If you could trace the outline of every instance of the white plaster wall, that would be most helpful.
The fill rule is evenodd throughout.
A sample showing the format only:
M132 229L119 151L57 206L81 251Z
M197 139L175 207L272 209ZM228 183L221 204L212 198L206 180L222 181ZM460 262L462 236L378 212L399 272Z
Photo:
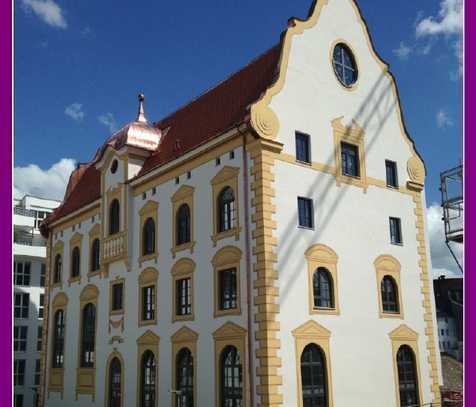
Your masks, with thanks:
M70 406L104 406L106 360L115 347L120 352L125 362L124 371L124 406L136 406L137 376L137 339L149 329L160 337L158 373L159 386L158 391L159 405L169 405L171 401L172 374L170 337L184 325L199 333L195 364L197 371L197 406L214 406L215 391L214 374L214 344L212 333L226 322L231 321L247 329L245 245L244 226L244 205L242 189L238 192L241 232L239 242L233 237L220 240L215 248L211 239L213 224L213 208L211 179L226 165L242 167L242 150L237 148L234 159L230 159L228 153L221 156L221 165L216 166L214 159L192 170L191 179L186 179L186 173L181 176L178 186L173 179L158 186L153 196L152 190L146 191L146 199L142 199L142 194L134 198L130 198L128 228L132 235L129 248L129 260L132 268L129 273L122 261L111 264L108 278L93 277L90 282L98 287L100 291L98 306L98 327L96 343L96 397L94 403L88 395L81 395L75 400L76 375L79 329L79 294L87 284L86 276L89 252L82 250L81 284L63 284L63 290L68 296L65 360L65 391L63 401L57 393L51 393L46 405L50 407ZM240 248L243 253L240 269L241 299L242 315L213 318L213 271L211 260L217 251L228 244ZM172 244L172 206L170 198L183 185L194 186L194 211L193 215L195 247L192 255L189 251L180 252L174 260L170 251ZM174 263L184 257L192 258L196 265L194 280L194 297L195 321L172 323L171 269ZM149 267L154 267L159 271L158 288L158 320L156 326L138 327L138 277L141 271ZM159 202L158 225L158 247L159 255L157 264L152 260L144 263L139 268L139 211L151 199ZM125 277L125 332L112 328L108 333L109 307L109 283L117 277ZM72 234L70 227L63 235L65 255L63 277L69 274L69 240ZM83 248L89 247L88 232L93 225L89 222L82 222ZM125 339L123 343L108 344L113 335L118 335ZM59 290L52 289L51 301ZM243 175L241 171L238 184L242 185Z
M412 197L391 190L369 186L366 194L361 188L345 185L337 188L334 176L278 161L275 166L276 212L278 245L277 249L280 292L281 351L284 405L297 405L296 358L292 330L312 318L331 331L330 344L334 407L342 407L355 404L378 407L396 405L391 343L388 334L403 323L419 333L419 349L423 403L431 402L429 367L427 360L426 341L417 248L414 207ZM334 141L331 121L342 116L347 124L353 119L365 130L365 163L367 177L385 180L385 159L396 160L400 185L405 185L407 179L406 166L412 152L401 130L394 94L390 91L390 81L372 55L357 15L349 0L332 0L324 7L316 26L293 38L285 84L281 92L272 99L271 106L279 117L280 128L277 140L284 144L283 152L295 156L295 131L307 132L311 137L312 161L335 166ZM340 315L309 315L307 265L304 252L316 242L330 246L339 256L337 267ZM404 319L379 319L378 296L374 260L381 254L391 254L401 262L401 282ZM338 39L344 39L354 50L359 70L359 79L355 91L346 91L337 82L331 62L331 45ZM297 228L297 196L312 198L314 203L315 230ZM402 222L403 246L390 245L389 216L400 217Z

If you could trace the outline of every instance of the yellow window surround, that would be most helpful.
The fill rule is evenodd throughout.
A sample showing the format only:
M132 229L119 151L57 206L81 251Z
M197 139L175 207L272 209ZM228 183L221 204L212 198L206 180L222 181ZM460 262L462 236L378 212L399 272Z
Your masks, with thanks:
M308 282L309 314L315 314L340 315L337 268L338 256L330 247L322 244L315 244L305 251L305 255L308 265ZM320 267L325 268L329 273L332 279L332 290L334 298L334 308L323 308L314 306L313 277L314 272Z
M102 251L100 235L101 236L100 224L98 223L93 226L89 232L89 246L88 259L89 257L88 266L88 275L87 273L88 281L90 277L96 276L101 274L101 249ZM99 239L100 243L99 269L94 271L92 269L92 251L93 243L95 239Z
M159 349L160 337L158 336L150 330L148 330L137 339L137 393L136 397L137 403L137 407L142 407L141 392L141 385L143 380L142 375L142 357L146 351L150 351L154 354L156 372L155 377L155 406L158 407L159 393Z
M159 205L156 201L149 200L141 209L139 212L140 217L139 250L139 256L138 260L140 268L142 264L147 261L153 260L157 263L158 253L158 211ZM149 218L153 219L155 226L155 243L154 252L150 254L144 255L143 238L143 230L145 223Z
M174 265L171 272L172 276L172 322L180 321L193 320L195 319L194 290L194 278L193 278L196 265L194 261L188 258L180 258ZM191 306L192 310L191 314L183 315L178 315L176 311L177 297L177 292L176 285L177 281L183 279L190 279L191 283Z
M194 192L194 188L187 185L183 185L175 192L171 199L172 203L172 246L171 250L173 258L175 258L177 253L185 250L189 250L192 255L195 244L194 235L194 215L195 213L193 204L194 202L193 196ZM183 204L187 204L190 211L190 241L183 244L177 245L177 214L178 210Z
M368 182L366 174L365 159L365 152L364 129L359 126L354 120L351 126L346 126L342 123L343 117L335 118L331 123L334 134L334 139L335 161L336 165L335 169L336 182L338 187L343 183L361 187L366 193L368 186ZM347 175L342 173L342 167L341 144L343 142L354 145L358 148L359 158L359 176L357 177Z
M76 401L79 394L88 394L92 396L93 402L95 398L96 359L97 349L97 330L99 315L98 308L99 290L94 284L88 284L82 291L80 295L79 320L80 325L78 341L77 369L76 382ZM95 337L94 341L95 345L94 350L94 354L93 367L81 367L81 354L82 344L81 344L83 333L82 331L83 327L83 311L85 306L90 303L94 305L95 309Z
M197 371L197 343L199 334L186 326L183 326L171 337L172 349L171 361L172 365L172 376L173 390L177 389L176 374L176 361L178 353L184 348L186 348L190 351L193 358L193 397L194 407L197 407L197 402L196 391L197 381L196 377ZM176 394L173 392L172 399L172 407L176 406Z
M412 349L414 356L417 374L418 397L420 402L423 400L421 390L421 378L419 362L418 339L418 333L413 330L406 325L404 323L389 333L392 349L392 357L394 374L396 397L396 405L400 406L399 378L398 374L397 353L401 346L406 345Z
M69 275L68 284L70 285L75 282L80 283L81 279L82 260L84 257L82 250L82 241L83 235L77 232L70 238L69 244ZM79 272L77 276L72 276L73 268L73 251L76 247L79 249L80 257Z
M380 255L374 262L376 274L377 288L378 295L379 317L382 318L397 318L404 319L402 293L400 277L401 266L397 259L390 255ZM392 278L397 290L398 312L392 312L384 311L383 308L381 284L384 277L388 276Z
M308 344L315 344L323 351L326 367L326 386L328 402L328 407L333 407L333 389L332 382L331 357L329 341L331 334L331 332L313 320L310 320L292 331L295 342L295 354L297 378L297 387L298 407L302 407L303 401L301 362L301 355Z
M139 299L138 316L139 326L154 325L157 323L157 316L158 312L157 305L157 295L158 273L156 269L152 268L148 268L140 273L138 280L139 293L138 297ZM150 286L154 286L154 318L150 320L143 320L143 305L144 304L143 289Z
M239 239L241 229L239 219L239 207L238 184L238 177L240 169L237 167L225 166L211 179L213 206L213 234L211 238L215 247L219 240L234 236L236 241ZM221 191L228 186L233 190L235 199L234 208L235 223L234 227L229 230L223 232L219 232L218 215L219 217L218 198Z
M243 254L239 248L232 246L226 246L219 250L212 259L212 263L214 270L214 318L229 315L241 315L241 290L240 267L240 262ZM220 272L230 269L235 269L236 271L237 307L232 309L221 310L219 306L220 296L220 286L219 282Z
M64 367L58 368L53 368L53 360L54 356L53 352L54 344L54 335L51 335L51 348L49 364L50 368L49 370L48 393L53 392L57 392L61 394L61 399L63 399L64 389ZM54 298L52 302L52 332L54 332L54 317L57 311L62 310L64 314L64 331L63 354L63 358L65 357L67 324L67 306L69 301L67 295L61 291Z
M242 372L242 393L243 407L247 406L246 400L247 388L248 383L249 383L248 370L246 363L247 357L247 348L246 344L247 330L231 322L227 322L219 328L213 333L215 352L215 406L220 407L222 383L221 374L221 355L224 349L228 346L234 346L237 350L240 356Z
M123 315L125 312L125 279L118 276L117 275L115 279L111 281L110 280L109 296L110 300L109 301L109 314L110 316L115 315ZM114 310L113 307L113 290L115 285L122 285L122 300L121 309L118 309Z

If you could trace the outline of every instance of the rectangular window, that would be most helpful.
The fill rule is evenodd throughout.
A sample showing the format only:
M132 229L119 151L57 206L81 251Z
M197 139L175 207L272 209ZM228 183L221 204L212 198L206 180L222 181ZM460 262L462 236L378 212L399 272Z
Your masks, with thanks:
M16 318L27 319L29 314L29 294L27 293L15 293L14 302L14 317Z
M15 394L14 403L14 407L23 407L23 399L24 395L22 394Z
M388 160L385 161L386 171L386 180L387 186L397 188L398 186L397 166L395 162Z
M155 285L151 285L153 286L142 287L142 300L143 302L142 307L142 320L146 321L155 320Z
M27 343L27 326L14 326L14 351L26 351Z
M113 284L112 287L112 301L111 305L112 311L119 311L123 309L123 287L124 287L123 283L118 283L120 284Z
M184 278L176 281L176 315L191 315L192 311L192 299L191 282L191 278Z
M314 228L313 209L313 204L311 199L306 198L298 197L298 207L299 227Z
M390 233L391 243L394 244L401 245L402 243L401 222L400 218L389 217L390 229Z
M17 359L15 360L14 361L14 385L18 385L20 386L24 385L25 368L26 362L24 359Z
M40 319L42 319L44 316L44 294L40 294L39 302L38 317Z
M311 162L310 151L310 139L309 135L303 133L295 132L296 154L296 160L299 161L309 163Z
M35 366L35 372L34 383L37 387L40 383L41 365L41 361L40 359L36 359Z
M42 330L43 332L42 326L38 326L37 329L37 351L41 351L42 349Z
M31 263L29 262L15 262L14 265L14 283L15 285L24 286L30 286L31 272Z
M46 264L42 263L41 265L40 278L40 287L45 287L46 269Z
M226 310L233 309L237 308L237 270L234 268L219 271L219 297L220 295L219 308L221 310Z
M343 175L346 175L356 177L360 177L359 164L359 155L358 146L349 143L341 142L341 156L342 166L341 170Z

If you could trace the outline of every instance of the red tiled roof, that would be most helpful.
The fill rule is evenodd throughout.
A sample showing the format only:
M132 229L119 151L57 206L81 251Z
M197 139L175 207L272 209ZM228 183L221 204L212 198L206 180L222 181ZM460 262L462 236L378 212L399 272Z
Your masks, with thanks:
M177 158L218 136L248 119L249 108L265 91L274 82L276 75L281 53L281 44L274 47L222 82L156 124L164 133L157 150L146 161L138 177L172 160ZM100 158L104 145L91 163L83 165L72 174L65 200L47 219L43 228L54 221L71 213L100 198L100 173L94 166L95 162Z

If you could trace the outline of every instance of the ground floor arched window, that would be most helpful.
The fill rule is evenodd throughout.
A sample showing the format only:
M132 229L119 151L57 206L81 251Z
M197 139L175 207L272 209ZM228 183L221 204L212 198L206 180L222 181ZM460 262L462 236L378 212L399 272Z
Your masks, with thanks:
M311 343L304 348L301 357L301 375L303 407L328 407L327 382L327 376L325 358L323 351L318 345Z

